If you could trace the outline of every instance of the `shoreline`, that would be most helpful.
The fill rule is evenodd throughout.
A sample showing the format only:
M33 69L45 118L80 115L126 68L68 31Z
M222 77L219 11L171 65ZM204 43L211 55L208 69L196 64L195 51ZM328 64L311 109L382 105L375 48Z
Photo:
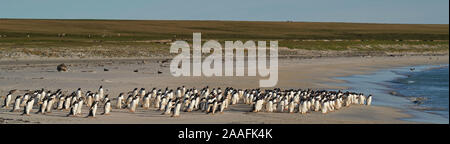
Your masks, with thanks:
M417 109L413 102L407 98L412 96L404 96L398 95L397 90L391 87L395 83L391 83L395 80L405 78L406 76L397 72L403 72L408 71L410 67L414 67L418 72L439 68L448 67L448 64L433 64L431 65L421 65L405 66L388 68L384 69L380 69L366 74L353 75L344 77L339 77L335 78L345 81L345 83L341 83L336 85L346 86L350 88L348 89L353 91L357 90L364 93L371 92L375 95L381 95L385 99L390 99L390 101L385 101L381 102L374 96L374 105L393 108L401 110L402 112L410 115L410 117L400 118L400 120L422 123L448 123L448 119L442 115ZM364 89L364 87L371 87L374 89L368 90ZM365 80L369 77L373 77L369 82ZM392 92L396 92L393 95Z
M201 87L207 85L211 87L218 87L229 86L241 88L255 88L258 78L251 77L207 78L200 77L194 78L172 78L166 67L162 67L158 62L145 62L141 65L139 60L126 60L125 64L117 60L112 65L88 60L88 64L73 64L73 71L62 73L54 72L56 66L25 64L23 68L17 68L16 64L22 62L10 63L0 63L0 73L5 74L0 78L6 82L0 85L0 95L4 95L5 91L13 88L22 89L36 89L44 87L53 89L60 88L67 90L72 90L81 85L84 90L94 90L101 84L110 89L111 96L115 98L118 92L130 90L134 87L143 87L174 88L183 84L189 87L194 86ZM308 123L422 123L402 120L411 116L400 109L391 108L382 106L354 106L325 115L314 113L305 115L281 113L248 113L242 110L247 106L239 106L228 112L214 116L197 113L182 115L180 119L173 119L159 116L159 112L154 111L137 113L141 116L133 116L123 111L116 113L109 117L101 117L96 120L77 118L73 121L68 118L57 117L65 112L54 112L54 117L50 118L40 115L33 115L29 117L23 117L6 112L1 108L0 117L33 122L56 123L287 123L297 124ZM346 87L328 84L332 82L342 83L344 81L333 78L361 74L366 74L380 69L398 66L404 66L435 63L448 63L448 55L446 56L413 56L391 57L366 57L295 59L281 59L279 70L279 81L276 87L285 88L341 89ZM144 72L132 73L133 67L138 67ZM161 70L163 74L155 74L150 71ZM104 67L110 68L111 72L103 72ZM197 120L192 116L196 116L202 120ZM36 77L41 77L44 79L32 79ZM233 83L239 79L239 83ZM164 78L168 82L163 82ZM235 119L244 118L237 121Z

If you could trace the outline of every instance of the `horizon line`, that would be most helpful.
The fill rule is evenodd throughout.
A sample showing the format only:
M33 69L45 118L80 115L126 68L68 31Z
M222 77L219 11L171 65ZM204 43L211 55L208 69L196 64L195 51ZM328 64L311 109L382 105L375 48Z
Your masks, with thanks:
M221 21L228 22L226 21L233 22L282 22L303 23L339 23L360 24L391 24L412 25L449 25L449 23L443 24L445 23L393 23L379 22L381 23L373 22L355 22L335 21L305 21L285 20L286 21L276 20L271 21L265 20L222 20L216 19L218 20L210 19L159 19L126 19L106 18L95 19L91 18L63 18L65 19L57 18L5 18L1 17L0 20L91 20L96 21L94 20L113 21Z

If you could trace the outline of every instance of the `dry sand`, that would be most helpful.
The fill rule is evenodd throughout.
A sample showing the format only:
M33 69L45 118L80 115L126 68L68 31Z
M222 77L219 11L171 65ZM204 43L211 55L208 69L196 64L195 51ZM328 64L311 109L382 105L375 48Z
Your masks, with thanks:
M54 60L0 60L0 96L4 96L11 89L26 90L34 90L42 88L54 90L60 88L68 92L75 91L79 86L86 92L87 90L96 91L99 86L103 85L110 97L115 98L121 92L127 92L136 87L149 90L153 88L175 88L181 86L201 88L207 85L213 87L257 88L259 83L259 77L174 77L169 73L168 63L161 63L161 59L120 59L111 60L105 59L97 60L58 59ZM173 118L169 116L159 115L162 113L153 109L147 110L139 109L134 115L124 110L113 109L112 115L106 116L100 115L96 118L72 117L64 117L68 112L54 111L48 115L33 114L29 116L20 116L19 112L9 112L10 109L0 109L0 123L259 123L296 124L309 123L415 123L401 120L410 116L397 109L377 106L352 106L325 115L314 112L306 115L283 113L249 113L250 107L246 105L241 104L232 106L222 114L210 115L198 112L186 113L182 112L180 118ZM276 87L285 88L344 89L342 87L326 84L332 82L343 82L332 78L357 74L369 73L378 69L402 66L433 64L449 64L448 54L444 56L412 56L390 57L351 57L303 59L279 59L279 80ZM70 67L70 72L56 72L56 65L61 63L66 63ZM83 115L87 115L87 109L83 108ZM98 113L102 112L103 108L99 108ZM103 71L104 67L110 71ZM132 72L137 68L139 72ZM0 104L4 104L2 98ZM158 75L158 71L163 72Z

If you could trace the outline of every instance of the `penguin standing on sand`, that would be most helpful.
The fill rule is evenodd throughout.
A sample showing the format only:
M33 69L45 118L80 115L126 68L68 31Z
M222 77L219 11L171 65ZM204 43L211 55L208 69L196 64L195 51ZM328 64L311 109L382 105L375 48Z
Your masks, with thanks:
M39 112L35 112L38 113L45 114L46 108L48 103L47 98L43 98L42 101L41 105L40 103L40 107L38 111Z
M294 113L295 103L296 102L292 101L289 103L289 113Z
M164 111L163 115L170 115L171 111L172 111L173 105L172 99L169 99L169 100L166 105L165 112Z
M78 102L75 101L77 100L72 100L76 102L73 104L69 113L67 116L76 116L76 115L78 108Z
M366 105L369 106L371 105L372 99L372 95L369 95L367 98L367 100Z
M321 112L323 113L321 114L326 114L328 111L328 102L324 101L326 102L323 102Z
M148 95L144 96L143 100L143 104L142 105L143 109L149 109L150 105L150 97L151 96Z
M365 96L363 95L361 95L359 100L359 104L362 105L366 104L365 103Z
M303 101L301 105L301 114L306 114L308 110L307 105L308 107L308 102L307 101Z
M33 107L35 99L34 98L30 98L32 99L29 99L26 103L24 110L24 113L22 115L30 116L30 113Z
M98 105L98 101L95 101L91 107L89 111L89 113L87 117L90 117L95 118Z
M154 102L154 107L156 108L160 108L161 99L161 95L159 94L157 94L157 95Z
M266 103L266 109L265 107L266 111L267 112L273 112L273 102L274 101L270 100Z
M10 103L12 98L12 94L10 91L5 98L4 103L5 104L1 107L5 108L9 108Z
M104 94L104 90L102 85L100 86L98 92L99 90L98 95L99 93L99 99L103 100L103 99L105 95Z
M253 110L254 108L253 112L257 112L261 111L264 100L260 98L257 98L256 102L255 102L254 106Z
M111 104L110 100L107 100L105 103L104 107L104 111L102 115L109 115L111 110Z
M227 99L223 99L220 103L219 105L221 106L219 108L220 110L219 109L220 113L223 113L225 109L227 101Z
M29 94L28 93L24 95L21 102L20 106L22 107L26 105L26 101L27 102L29 98Z
M132 103L135 97L133 95L129 95L127 99L125 105L126 103L126 108L130 108L131 107L131 103Z
M58 102L57 106L57 110L62 110L63 108L66 97L64 96L60 96Z
M88 92L87 95L86 100L86 104L88 107L92 107L90 106L92 105L94 101L94 97Z
M118 109L122 109L123 106L122 106L124 99L124 95L123 97L124 93L120 93L117 99L116 108Z
M160 111L164 111L166 108L168 102L167 101L167 100L169 98L165 97L161 99L160 108L159 107Z
M82 97L82 93L81 88L78 88L76 92L76 98L78 99Z
M129 108L129 112L134 113L136 110L138 103L139 99L140 98L136 97L134 98L133 98L131 103L130 104Z
M63 109L65 110L69 110L71 106L72 96L68 96L65 98L64 105Z
M47 113L51 113L52 108L54 101L54 97L53 96L51 97L47 100L47 104L45 112Z
M180 115L181 105L182 105L180 100L177 100L175 106L175 108L174 108L172 117L179 117Z
M78 115L82 115L82 109L84 101L84 97L83 97L79 98L79 99L77 103L78 103L77 109L75 114Z
M20 95L16 97L14 105L12 110L10 111L13 112L20 111L20 107L22 96L21 97Z
M215 114L216 111L218 107L218 103L216 98L213 103L212 110L212 112L210 113Z
M38 102L42 102L42 100L46 97L46 93L43 87L41 90L41 94L38 98Z
M94 97L94 101L95 101L99 102L100 100L100 95L98 93L94 93L93 95Z
M316 100L314 106L314 111L318 112L320 109L320 104L319 100Z
M110 95L106 94L103 99L103 103L107 103L105 102L109 101L109 96Z
M191 112L193 110L196 103L196 99L194 96L194 99L193 97L191 101L190 101L188 106L186 110L184 111L187 112Z

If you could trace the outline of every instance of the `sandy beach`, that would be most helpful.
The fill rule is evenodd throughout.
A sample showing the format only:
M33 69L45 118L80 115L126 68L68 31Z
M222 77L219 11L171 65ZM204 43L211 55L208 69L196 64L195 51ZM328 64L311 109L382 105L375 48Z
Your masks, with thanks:
M173 77L169 71L169 63L155 57L154 59L83 59L5 60L0 60L0 96L5 96L9 90L15 89L22 90L34 90L43 88L52 90L61 89L69 93L80 87L85 93L87 90L96 91L102 84L110 98L116 98L120 92L127 92L135 88L175 88L181 86L201 88L205 86L213 87L258 88L259 77ZM100 115L95 118L74 117L65 117L69 111L59 111L55 110L51 113L46 115L36 114L29 116L21 116L19 112L9 112L10 109L0 109L0 123L137 123L148 123L155 124L166 123L209 124L235 123L256 124L291 124L330 123L334 124L353 123L417 123L408 121L400 120L411 116L398 109L378 106L353 106L334 112L325 115L315 112L304 115L284 113L255 113L249 112L250 106L243 104L238 104L231 107L221 114L210 115L199 112L183 113L177 118L161 115L161 112L154 109L144 110L140 108L133 114L123 110L113 109L111 115L106 116ZM449 64L448 54L444 56L401 56L389 57L385 56L375 57L330 57L307 59L298 59L292 58L279 60L279 80L276 87L283 88L344 89L346 88L330 84L344 82L332 78L360 74L372 73L377 70L394 67L435 64ZM57 72L56 67L59 63L64 63L69 66L69 72ZM88 115L86 106L83 110L83 116ZM102 107L97 112L103 112ZM3 97L0 102L3 104ZM115 104L115 99L111 102ZM37 110L36 106L33 111Z

